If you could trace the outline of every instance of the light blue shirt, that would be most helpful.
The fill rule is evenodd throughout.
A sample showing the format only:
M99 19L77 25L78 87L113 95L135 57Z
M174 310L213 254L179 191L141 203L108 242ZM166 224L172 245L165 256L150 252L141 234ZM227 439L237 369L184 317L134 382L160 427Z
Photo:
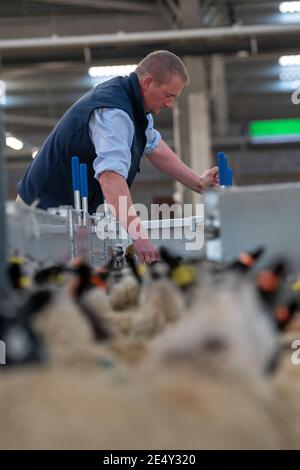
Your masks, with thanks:
M93 167L95 172L95 178L98 178L101 173L105 171L114 171L127 179L131 163L131 153L130 149L132 144L134 133L134 125L130 117L125 111L114 108L98 108L92 114L89 123L89 135L94 145L97 156L93 163ZM146 138L147 140L144 153L149 154L157 147L161 139L160 133L153 128L153 118L151 114L147 114L148 126L146 130Z

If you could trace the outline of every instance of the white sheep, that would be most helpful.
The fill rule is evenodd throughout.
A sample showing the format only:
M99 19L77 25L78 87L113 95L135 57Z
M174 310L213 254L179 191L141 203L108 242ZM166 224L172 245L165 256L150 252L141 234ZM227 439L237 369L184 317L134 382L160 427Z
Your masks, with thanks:
M281 335L280 342L282 346L282 353L280 362L280 366L273 378L273 384L277 399L275 411L278 422L277 426L281 429L282 437L281 447L287 449L298 449L300 445L300 409L299 405L300 387L300 356L299 352L300 342L300 334L296 331L282 334Z
M173 356L176 362L182 356L186 360L195 362L196 366L204 370L227 371L250 374L263 374L275 358L278 349L275 330L266 313L257 298L255 291L250 284L240 284L238 293L218 285L214 290L210 285L199 287L198 297L193 304L188 315L165 333L154 340L153 350L159 361L172 361Z
M246 289L237 296L239 303L230 291L202 292L204 297L189 315L182 316L176 325L172 325L151 343L149 358L143 362L135 375L132 371L121 375L113 365L106 374L98 373L95 368L82 368L56 367L7 375L2 381L0 391L0 419L5 432L0 434L0 448L119 449L137 448L172 449L218 449L251 449L278 448L280 441L273 417L273 398L272 389L264 372L273 352L273 336L272 327L267 334L267 324L259 319L262 312L254 311L255 297ZM164 280L164 284L154 282L148 295L155 291L154 285L163 285L163 292L174 295L173 286ZM240 311L246 300L249 304L244 313ZM160 296L155 301L153 305L158 305L161 300ZM250 315L248 319L243 318L243 314Z
M151 337L163 331L169 323L173 323L183 316L185 311L184 300L180 291L167 279L159 279L143 287L141 294L140 308L135 318L131 332L133 336L142 337L146 338Z

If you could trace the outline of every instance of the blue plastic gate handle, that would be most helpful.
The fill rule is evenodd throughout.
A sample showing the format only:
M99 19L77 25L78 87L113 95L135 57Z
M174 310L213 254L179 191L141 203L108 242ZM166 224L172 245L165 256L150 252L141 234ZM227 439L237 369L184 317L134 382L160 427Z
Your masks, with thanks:
M80 191L80 178L79 163L79 159L77 156L73 156L71 160L72 170L72 179L73 191Z
M217 155L218 168L219 172L219 182L220 186L224 186L226 185L227 173L227 159L224 153L223 152L219 152Z
M225 185L228 186L232 186L233 182L232 170L231 167L227 167L226 172L226 180Z

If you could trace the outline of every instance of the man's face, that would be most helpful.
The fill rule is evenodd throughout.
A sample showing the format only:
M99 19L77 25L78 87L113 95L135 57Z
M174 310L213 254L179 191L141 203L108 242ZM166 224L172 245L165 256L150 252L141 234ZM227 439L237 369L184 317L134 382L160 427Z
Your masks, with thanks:
M143 97L145 111L150 113L157 114L164 108L172 109L174 104L174 100L181 94L184 85L180 78L175 76L168 83L164 84L159 84L155 82L152 76L149 75L140 80L141 89Z

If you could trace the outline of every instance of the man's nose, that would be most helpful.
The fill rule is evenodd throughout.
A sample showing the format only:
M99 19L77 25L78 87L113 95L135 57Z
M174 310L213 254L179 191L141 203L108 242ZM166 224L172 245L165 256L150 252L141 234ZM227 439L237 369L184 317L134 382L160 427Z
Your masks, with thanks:
M165 107L169 109L172 109L173 107L174 102L173 98L168 99L165 103Z

